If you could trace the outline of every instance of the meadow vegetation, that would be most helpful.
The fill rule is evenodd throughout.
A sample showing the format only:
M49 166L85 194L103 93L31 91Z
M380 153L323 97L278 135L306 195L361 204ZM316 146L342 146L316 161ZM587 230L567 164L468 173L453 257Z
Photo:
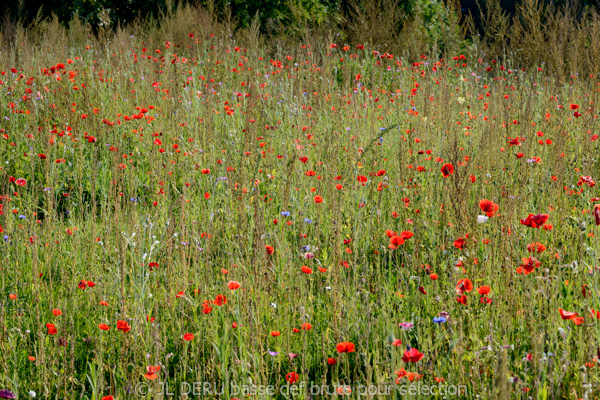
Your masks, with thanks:
M236 29L235 22L202 7L181 6L155 20L95 30L75 18L66 28L55 19L40 20L27 27L5 22L0 37L0 397L75 399L159 398L165 383L176 398L185 398L185 382L230 383L282 387L308 381L317 385L392 385L394 394L369 398L399 397L400 388L413 384L466 386L459 398L590 399L598 397L600 342L599 254L600 196L595 180L600 177L598 106L600 99L600 19L598 13L571 5L557 11L526 0L515 18L507 18L492 0L482 12L485 30L479 34L451 3L435 12L437 32L419 16L381 19L374 10L357 13L352 28L341 33L307 24L290 36L265 37L256 18L248 28ZM222 395L206 393L188 398L248 398L226 386ZM306 392L289 397L307 399Z

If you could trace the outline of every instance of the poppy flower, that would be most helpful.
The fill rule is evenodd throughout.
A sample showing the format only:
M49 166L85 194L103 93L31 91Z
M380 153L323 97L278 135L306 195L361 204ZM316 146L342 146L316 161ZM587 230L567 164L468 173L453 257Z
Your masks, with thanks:
M183 335L183 339L186 341L190 341L194 339L194 335L191 333L187 333Z
M457 283L455 290L458 295L462 295L465 291L468 293L472 291L473 287L473 285L470 279L460 279Z
M394 236L397 236L397 233L394 231L390 230L386 230L386 235L390 238Z
M123 333L127 333L131 328L129 324L126 321L122 320L118 320L117 323L117 329L122 331Z
M19 186L24 186L28 183L27 182L25 179L21 178L17 179L16 179L15 183Z
M270 334L272 337L276 337L280 336L281 333L278 331L271 331Z
M478 293L482 296L484 296L490 293L491 289L490 287L486 285L487 286L482 286L478 288L477 289Z
M235 290L239 288L241 286L239 282L235 281L229 281L227 285L227 287L231 290Z
M443 176L444 177L448 177L454 173L454 168L452 164L450 163L445 163L440 170L442 172Z
M414 233L409 231L403 231L400 235L401 238L405 240L407 240L414 236Z
M499 209L499 206L495 203L489 200L485 199L484 199L479 202L479 205L482 211L486 213L487 216L491 218L492 217L496 214Z
M355 345L351 342L339 342L336 347L338 352L341 353L348 353L355 352Z
M227 304L227 299L225 295L220 294L218 295L217 295L213 303L218 306L223 306L221 305Z
M534 228L538 228L544 224L545 224L548 219L549 219L549 215L547 214L536 214L538 215L529 214L527 218L526 219L522 219L521 218L520 223L526 226Z
M107 325L102 323L98 325L99 329L107 331L111 328Z
M267 245L265 247L266 252L268 255L272 255L274 253L274 249L273 246Z
M146 368L147 370L147 374L146 372L145 377L149 380L153 380L157 378L156 372L160 371L160 366L147 366Z
M53 335L55 335L57 332L57 330L54 324L50 323L47 323L46 326L48 330L48 334Z
M338 361L334 358L328 358L327 361L328 365L335 365L337 362Z
M396 371L395 372L398 378L396 381L396 384L400 384L398 383L406 376L408 372L403 368L405 367L401 367L400 370Z
M312 274L312 269L307 266L302 266L301 269L302 272L306 274Z
M539 267L542 264L538 260L533 257L525 258L526 257L522 258L522 262L521 266L517 268L517 273L527 275L531 273L534 269Z
M360 175L357 176L357 181L363 183L363 185L368 181L367 177Z
M457 297L456 301L460 304L466 305L467 303L467 296L463 295L458 297Z
M320 195L316 195L314 198L314 202L318 204L323 202L324 200Z
M546 250L546 246L538 242L537 242L527 245L527 251L530 252L536 252L539 254L545 251Z
M110 396L105 396L100 399L102 400L114 400L114 397L109 395Z
M399 246L404 244L405 240L400 236L394 236L390 238L390 244L395 246Z
M405 351L403 356L402 359L405 363L412 362L412 363L416 363L422 359L424 355L424 353L420 353L416 348L410 348L409 346L408 350Z
M579 314L574 312L569 312L559 308L559 313L562 319L565 320L573 319L579 316Z
M301 325L301 329L305 331L308 331L312 329L312 325L310 323L306 322Z
M288 383L292 384L298 381L299 377L299 375L295 372L290 372L286 375L286 379Z
M62 315L62 311L59 309L53 309L52 312L54 316L58 316Z
M466 244L466 242L465 238L459 238L454 241L453 246L459 249L460 250L462 250Z

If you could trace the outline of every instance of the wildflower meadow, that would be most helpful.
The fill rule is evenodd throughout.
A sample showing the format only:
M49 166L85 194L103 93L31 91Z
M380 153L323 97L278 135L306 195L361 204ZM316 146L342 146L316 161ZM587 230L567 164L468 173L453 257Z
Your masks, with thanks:
M599 126L600 74L574 71L559 79L544 63L524 66L511 60L488 57L472 46L436 54L393 54L372 43L350 44L334 34L301 40L264 42L255 30L238 36L215 24L172 23L168 28L137 27L95 32L75 20L68 28L47 20L35 34L24 28L15 33L13 44L0 51L0 398L97 399L302 399L333 398L594 399L599 395L600 321L600 190Z

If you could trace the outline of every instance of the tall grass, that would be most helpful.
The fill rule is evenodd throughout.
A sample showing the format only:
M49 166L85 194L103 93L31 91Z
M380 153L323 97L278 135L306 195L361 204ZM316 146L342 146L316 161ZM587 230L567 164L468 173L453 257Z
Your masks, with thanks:
M303 42L265 41L255 24L249 32L238 32L202 9L182 8L154 20L95 34L75 19L66 30L55 20L40 21L28 28L4 25L0 62L2 98L0 192L2 199L0 250L0 386L25 398L30 390L44 398L135 398L143 387L143 398L159 398L165 384L175 396L185 397L185 383L206 382L263 385L286 386L290 372L315 385L390 384L396 397L408 383L465 385L462 398L594 398L597 394L598 327L588 309L598 309L598 241L593 211L598 188L580 177L598 178L597 104L599 85L595 52L597 16L589 12L579 19L556 16L537 23L545 11L526 1L511 31L500 22L489 36L466 47L459 30L441 58L416 42L408 53L390 39L379 54L377 35L361 49L333 34L326 36L306 30ZM476 224L483 198L498 203L499 212L482 224ZM549 214L550 227L534 229L519 223L530 214ZM469 279L474 287L463 305L456 300L459 279ZM393 250L386 230L415 234ZM425 353L417 364L401 360L407 345ZM562 25L570 38L579 38L574 49L549 29ZM542 263L531 274L516 271L531 255ZM585 321L562 319L558 309L579 313ZM538 241L548 248L541 254L528 252L527 246ZM353 342L357 352L338 353L340 342ZM230 385L221 397L202 391L201 398L233 398ZM445 163L452 163L455 172L446 178L440 170ZM118 321L127 321L130 331L117 330ZM480 296L476 289L489 285L491 293ZM229 290L229 281L240 282L240 289ZM147 367L159 366L155 380ZM510 53L500 43L509 36ZM441 314L446 323L432 321Z

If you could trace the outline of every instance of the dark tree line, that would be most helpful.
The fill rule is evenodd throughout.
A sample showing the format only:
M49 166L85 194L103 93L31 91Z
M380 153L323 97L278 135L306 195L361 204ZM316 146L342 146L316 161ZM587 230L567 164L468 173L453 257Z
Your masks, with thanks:
M153 17L157 18L170 7L176 7L175 1L209 6L208 0L38 0L20 0L16 1L0 1L0 25L9 21L18 21L25 25L35 21L36 17L44 18L56 15L61 22L66 23L76 15L82 20L94 26L99 26L109 18L113 27L119 23L124 24L130 23L139 18ZM276 27L289 25L299 12L304 13L306 18L315 22L329 21L342 26L345 20L359 4L377 0L212 0L214 9L223 15L227 4L233 19L238 27L248 27L254 18L258 15L263 33L277 33ZM477 26L480 27L479 9L485 6L487 0L460 0L461 11L463 15L472 15ZM398 8L407 16L411 16L416 5L443 2L448 0L395 0ZM500 0L503 9L510 15L514 15L519 4L518 0ZM578 0L579 8L593 7L600 11L600 0ZM572 0L543 0L541 2L559 7L568 4Z

